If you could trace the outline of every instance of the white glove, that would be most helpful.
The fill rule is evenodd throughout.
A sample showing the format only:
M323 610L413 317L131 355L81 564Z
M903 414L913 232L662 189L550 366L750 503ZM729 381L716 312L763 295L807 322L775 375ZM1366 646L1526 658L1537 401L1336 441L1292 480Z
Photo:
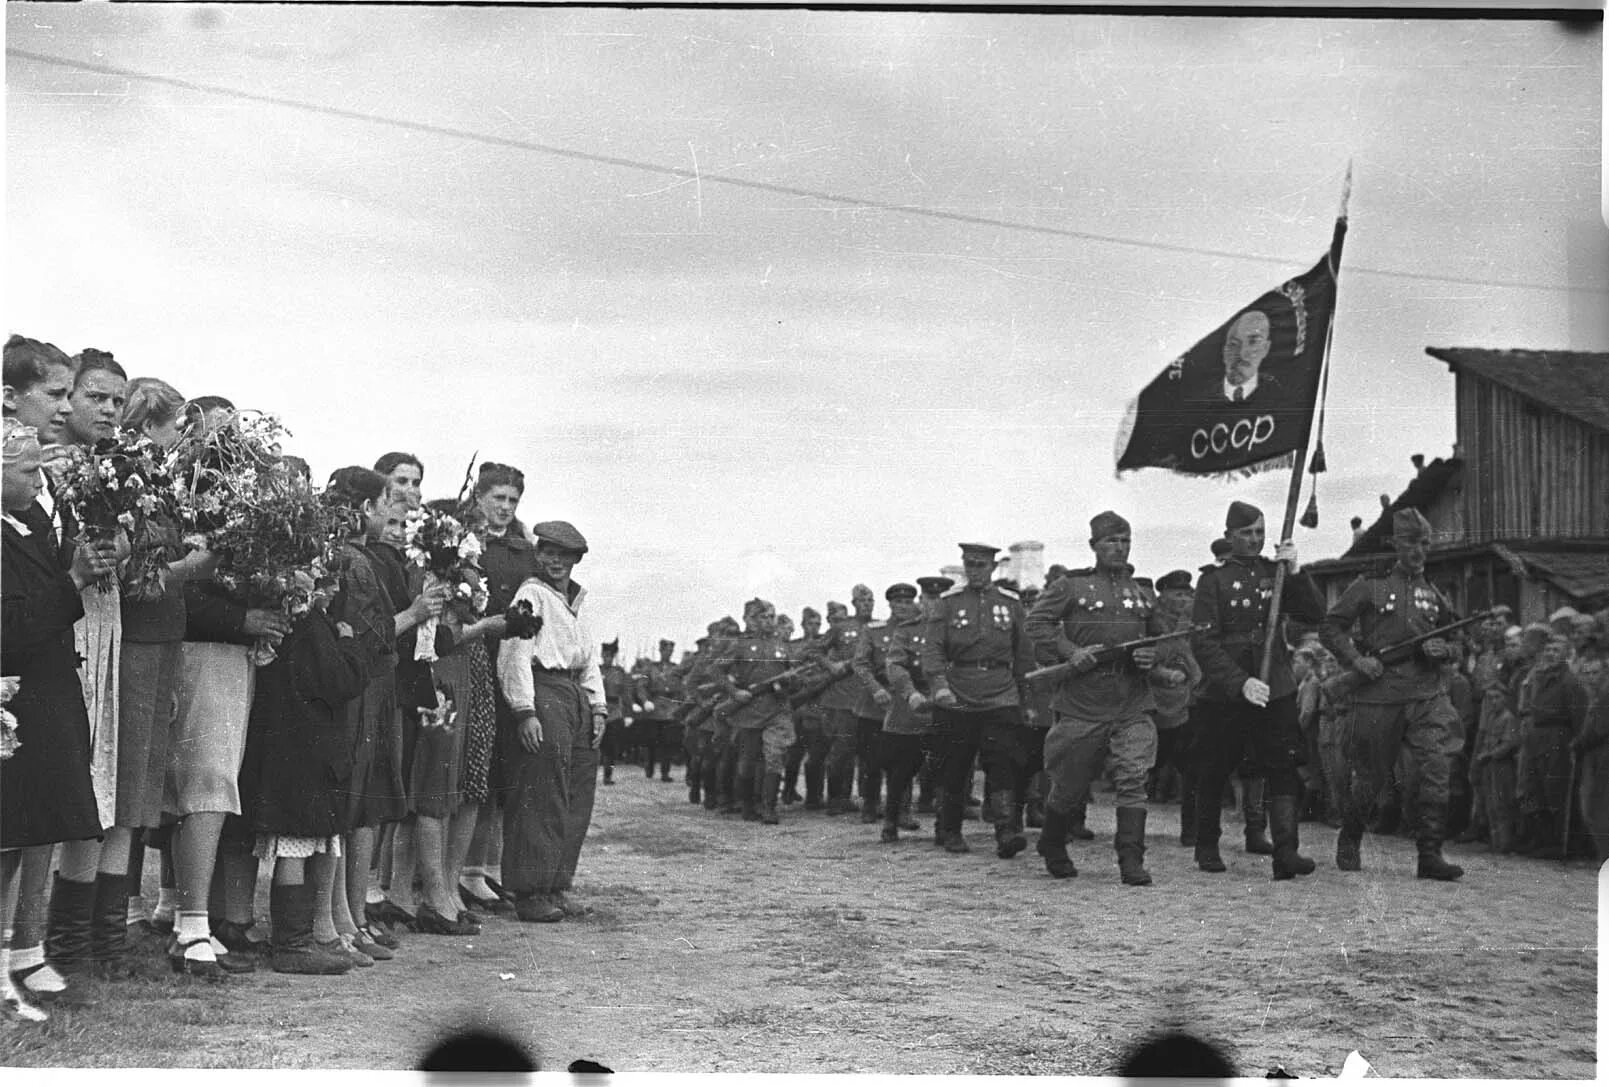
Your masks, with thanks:
M1243 696L1248 703L1260 707L1266 707L1270 694L1270 688L1266 683L1252 676L1244 682L1242 689Z
M1276 561L1288 563L1289 573L1295 573L1300 568L1296 546L1292 541L1287 540L1281 543L1276 547L1275 554Z
M652 712L656 705L651 701L645 701L642 705L642 712Z

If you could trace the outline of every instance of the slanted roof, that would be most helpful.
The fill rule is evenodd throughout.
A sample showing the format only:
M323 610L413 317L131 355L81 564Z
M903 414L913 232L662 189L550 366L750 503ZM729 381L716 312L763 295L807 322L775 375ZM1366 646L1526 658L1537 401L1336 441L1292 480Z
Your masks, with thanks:
M1523 563L1528 571L1551 583L1571 597L1595 607L1609 600L1609 548L1597 554L1516 547L1513 552Z
M1511 391L1549 409L1578 420L1609 434L1609 352L1526 350L1500 350L1469 348L1426 348L1428 354L1446 363L1453 372L1465 371Z
M1360 534L1341 558L1351 558L1391 552L1392 517L1399 509L1416 508L1423 513L1431 507L1451 480L1456 477L1463 462L1458 458L1438 458L1424 466L1398 497L1385 508L1375 522Z

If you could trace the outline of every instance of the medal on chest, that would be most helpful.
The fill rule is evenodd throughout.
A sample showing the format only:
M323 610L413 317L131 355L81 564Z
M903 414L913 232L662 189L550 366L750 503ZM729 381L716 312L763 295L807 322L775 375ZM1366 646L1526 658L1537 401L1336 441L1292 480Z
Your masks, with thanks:
M953 628L958 630L966 628L969 624L967 608L961 607L957 609L952 618L951 624Z
M1002 603L996 603L992 610L994 625L997 629L1004 630L1010 629L1011 623L1011 611L1009 605Z

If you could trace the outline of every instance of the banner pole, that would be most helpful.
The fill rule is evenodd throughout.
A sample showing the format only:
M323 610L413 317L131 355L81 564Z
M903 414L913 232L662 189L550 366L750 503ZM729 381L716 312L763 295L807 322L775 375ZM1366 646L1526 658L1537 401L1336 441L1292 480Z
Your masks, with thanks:
M1297 518L1303 472L1307 465L1312 437L1313 418L1310 414L1292 469L1281 531L1275 545L1292 538ZM1335 315L1338 306L1340 245L1341 227L1347 220L1352 177L1352 163L1348 162L1340 209L1337 220L1337 238L1331 245L1331 273L1336 285L1337 305L1327 325L1320 374L1320 387L1323 388L1323 376L1330 364L1330 353ZM1282 562L1277 563L1266 623L1266 631L1258 678L1266 684L1270 674L1275 640L1279 635L1279 617L1287 565Z

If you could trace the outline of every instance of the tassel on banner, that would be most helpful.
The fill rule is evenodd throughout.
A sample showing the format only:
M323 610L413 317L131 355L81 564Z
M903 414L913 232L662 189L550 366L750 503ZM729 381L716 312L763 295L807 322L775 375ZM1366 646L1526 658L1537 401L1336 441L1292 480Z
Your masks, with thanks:
M1308 505L1299 522L1304 527L1311 530L1317 528L1319 524L1319 517L1315 491L1311 493Z
M1310 462L1309 473L1315 475L1328 471L1321 436L1316 443L1316 447Z

